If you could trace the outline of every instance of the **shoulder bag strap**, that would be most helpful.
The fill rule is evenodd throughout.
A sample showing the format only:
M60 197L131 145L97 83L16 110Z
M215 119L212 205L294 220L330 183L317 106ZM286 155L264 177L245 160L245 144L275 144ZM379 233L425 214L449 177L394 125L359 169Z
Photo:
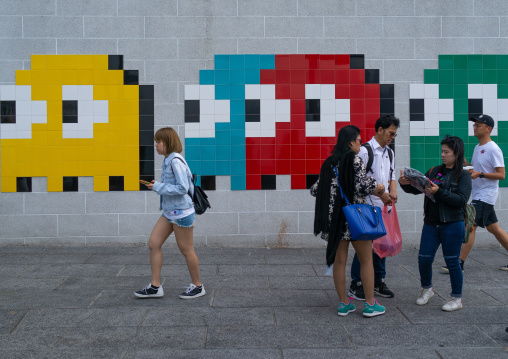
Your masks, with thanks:
M346 202L349 207L350 203L347 198L344 194L341 187L339 180L338 174L337 167L334 167L334 171L336 175L337 179L337 183L338 183L341 194L341 196Z

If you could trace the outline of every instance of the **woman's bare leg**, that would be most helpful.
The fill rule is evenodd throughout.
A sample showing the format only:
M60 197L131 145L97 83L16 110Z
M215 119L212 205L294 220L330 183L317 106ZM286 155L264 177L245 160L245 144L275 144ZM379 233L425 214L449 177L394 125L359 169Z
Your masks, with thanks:
M178 225L174 225L174 229L176 240L178 247L185 258L191 278L192 284L197 286L201 286L201 283L199 273L199 263L198 258L195 252L193 244L193 227L179 227Z
M165 217L161 216L155 225L150 236L148 244L150 249L150 259L152 278L151 284L157 287L161 285L161 280L160 280L163 261L162 249L161 248L163 244L173 231L173 225Z
M368 240L360 240L358 241L352 241L352 244L357 254L361 267L360 274L362 283L364 290L366 302L370 305L374 305L374 272L372 254L372 241Z
M346 291L346 277L345 273L348 253L349 241L345 240L340 240L339 245L337 250L333 267L333 278L335 287L341 303L349 303L348 297Z

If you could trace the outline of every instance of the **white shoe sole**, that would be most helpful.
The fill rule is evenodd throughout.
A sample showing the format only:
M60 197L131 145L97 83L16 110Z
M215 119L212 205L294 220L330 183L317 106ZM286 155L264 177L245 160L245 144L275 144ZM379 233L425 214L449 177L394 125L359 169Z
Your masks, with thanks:
M179 298L182 299L186 300L190 299L194 299L205 295L206 293L206 292L203 288L202 292L193 296L186 296L180 295Z
M504 267L500 267L499 269L504 271L508 271L508 266L502 266Z
M134 295L138 298L159 298L164 296L164 294L163 293L159 294L145 295L139 294L135 292Z
M346 313L342 313L338 312L338 314L337 312L338 316L344 317L348 315L348 314L356 311L356 308L352 310L350 310Z
M364 312L363 315L365 317L373 317L385 314L385 311L381 312L367 313Z
M443 305L442 310L445 311L450 312L455 311L461 309L462 309L462 305L452 308L445 308Z

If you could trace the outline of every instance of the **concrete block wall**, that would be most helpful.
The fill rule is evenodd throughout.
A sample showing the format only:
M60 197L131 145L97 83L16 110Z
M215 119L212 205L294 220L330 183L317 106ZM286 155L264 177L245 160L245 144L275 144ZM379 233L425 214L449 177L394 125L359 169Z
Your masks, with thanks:
M409 83L423 83L423 69L437 68L438 54L498 54L508 47L508 4L503 0L271 0L160 0L148 1L126 0L110 1L88 0L24 0L26 1L0 1L0 84L14 84L16 69L30 69L30 55L36 54L124 54L125 68L139 70L140 84L155 85L155 129L173 125L184 139L184 85L199 83L199 69L213 69L214 54L261 54L310 53L365 54L366 68L379 68L381 83L395 83L395 113L402 121L396 144L396 170L409 165ZM46 193L44 178L34 180L34 193L0 193L0 244L30 244L51 243L74 244L145 244L152 227L159 215L157 195L147 192L94 192L90 179L80 178L80 193ZM277 191L231 191L228 177L217 177L217 191L209 191L212 208L198 220L195 232L197 245L263 246L324 246L324 242L312 235L314 200L306 190L290 190L289 176L277 176ZM398 210L406 246L417 246L422 224L422 198L400 192ZM508 190L502 187L496 208L501 225L508 230ZM480 230L477 245L498 245L489 233ZM156 177L160 176L161 157L156 155Z

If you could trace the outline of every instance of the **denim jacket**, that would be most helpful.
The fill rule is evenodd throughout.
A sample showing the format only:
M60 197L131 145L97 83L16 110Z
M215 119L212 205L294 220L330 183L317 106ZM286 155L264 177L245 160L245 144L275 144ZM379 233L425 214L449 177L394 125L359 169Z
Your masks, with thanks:
M189 189L192 196L194 191L194 186L190 169L181 155L175 152L164 159L162 167L162 174L161 182L155 181L153 187L153 191L157 192L161 197L160 200L160 210L168 211L180 209L187 209L193 207L193 203L191 197L188 195ZM178 159L172 160L176 157L178 157L184 161L184 163Z

